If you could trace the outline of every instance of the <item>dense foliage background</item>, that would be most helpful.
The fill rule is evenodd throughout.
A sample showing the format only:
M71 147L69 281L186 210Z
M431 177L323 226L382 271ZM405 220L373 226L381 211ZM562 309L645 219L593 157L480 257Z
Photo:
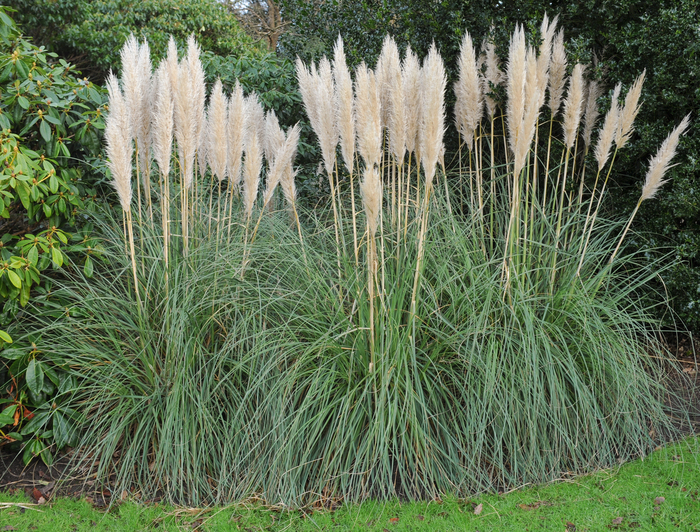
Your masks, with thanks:
M110 0L11 0L6 3L17 10L15 17L17 22L36 43L46 46L77 65L85 74L101 81L111 69L120 68L119 51L131 32L141 39L147 39L155 58L159 60L165 51L170 34L174 36L179 45L183 44L189 35L193 33L202 48L220 56L239 56L261 54L264 47L256 44L241 28L234 16L215 0L148 0L140 1Z

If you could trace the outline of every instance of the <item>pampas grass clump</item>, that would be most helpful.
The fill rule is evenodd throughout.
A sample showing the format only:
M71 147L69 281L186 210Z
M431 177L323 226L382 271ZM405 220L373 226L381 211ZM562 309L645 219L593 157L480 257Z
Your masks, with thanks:
M469 35L463 39L454 119L463 148L448 169L444 146L448 120L445 67L434 45L422 62L409 48L402 58L390 37L375 70L363 63L351 76L338 40L332 62L325 58L317 65L297 64L300 87L311 125L318 136L331 195L328 210L297 206L294 163L299 127L281 130L276 118L236 84L229 96L217 82L206 106L197 46L192 40L182 61L174 44L153 77L149 121L152 140L146 145L124 122L120 82L110 77L111 113L107 122L109 166L125 217L104 215L106 265L95 281L74 278L59 289L84 311L66 320L45 319L44 348L82 380L75 401L90 428L83 439L87 463L113 491L138 490L147 498L162 489L172 501L197 505L256 496L268 503L288 506L335 499L459 496L552 480L643 455L675 433L664 403L666 367L641 293L650 277L632 255L618 254L631 223L603 220L600 209L616 153L628 142L641 101L643 74L622 98L621 84L612 91L612 104L596 134L597 100L603 87L586 81L584 65L574 65L568 77L562 31L546 18L540 47L530 47L520 26L514 31L504 73L489 39L479 56ZM688 118L673 131L652 161L639 204L659 191ZM132 147L137 161L156 159L158 172L140 165L147 214L133 212ZM131 49L146 50L130 40L124 60L148 63ZM505 83L508 101L498 101L491 88ZM344 166L335 160L338 143Z

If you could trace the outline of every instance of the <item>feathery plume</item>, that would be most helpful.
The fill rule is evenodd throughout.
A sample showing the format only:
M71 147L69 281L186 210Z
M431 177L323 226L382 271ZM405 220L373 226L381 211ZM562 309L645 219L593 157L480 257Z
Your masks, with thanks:
M231 94L228 104L228 115L227 128L228 144L227 165L228 178L232 187L239 187L241 178L241 168L244 138L246 126L245 121L245 101L242 88L237 80L235 86Z
M108 166L114 179L112 183L117 192L122 210L128 213L131 209L132 192L131 181L133 148L129 132L129 113L126 100L120 88L118 80L111 71L107 81L107 86L109 97L109 113L106 118L105 131L106 149L108 160Z
M140 107L137 114L139 118L134 124L136 137L139 149L139 164L141 175L143 176L144 190L147 197L150 201L150 184L149 175L151 155L151 126L150 111L153 107L154 93L154 82L152 78L152 65L150 57L150 49L147 42L144 41L139 47L137 70L139 80L142 85L140 99L137 103Z
M610 148L613 142L618 127L619 111L618 99L621 91L621 85L619 82L614 89L610 108L604 119L603 126L600 131L598 141L595 147L595 157L598 164L599 171L603 168L609 156Z
M409 152L415 152L418 135L420 121L421 99L421 91L420 87L421 73L420 64L417 55L413 52L409 46L406 51L402 66L402 85L404 90L406 121L406 147Z
M680 135L684 133L689 123L689 115L686 115L679 125L672 131L662 144L655 156L651 158L648 172L643 186L642 193L632 214L630 217L618 243L608 262L612 263L623 241L642 202L648 199L652 199L661 186L666 182L662 178L670 167L669 164L671 160L675 155L676 149L679 141Z
M173 76L178 73L178 66L179 62L178 57L178 52L177 45L175 41L173 36L171 35L168 42L166 57L165 56L164 62L169 72L173 84L175 80Z
M381 125L382 129L388 129L390 107L391 103L388 87L388 81L390 77L390 69L392 68L389 48L390 42L394 42L388 34L383 41L383 45L374 70L378 90L380 95Z
M153 145L155 158L161 173L166 179L169 174L173 136L173 121L174 105L170 78L168 69L166 63L161 63L155 74L156 91L155 102L153 110L152 119Z
M443 137L445 129L445 106L444 101L446 82L446 76L443 62L434 43L423 63L422 72L422 83L423 105L421 119L421 128L420 143L421 159L425 174L426 189L430 189L435 173L439 155L443 147Z
M281 175L280 184L287 203L292 206L294 205L296 198L296 190L294 178L296 173L293 169L293 164L300 136L300 127L298 123L287 131L285 145L289 145L293 147L293 151L287 155L285 170Z
M342 38L339 35L334 48L333 73L337 95L338 108L337 121L337 127L340 137L341 152L348 172L352 173L354 165L355 137L355 118L352 79L346 63L346 60Z
M208 155L209 165L220 183L226 177L228 148L227 123L228 123L227 108L227 97L224 95L221 81L218 77L211 92L208 113L208 125L207 129L209 132Z
M507 87L508 105L506 110L508 123L509 141L512 151L515 152L518 142L518 138L522 126L525 109L526 61L526 48L524 31L521 25L518 24L510 40L508 65L507 72Z
M297 76L303 101L313 129L319 140L326 171L329 175L333 172L335 161L335 149L338 142L338 134L335 121L336 111L334 82L330 62L324 56L319 64L318 70L312 64L310 72L298 57L297 59Z
M209 162L212 138L212 132L209 128L210 122L208 115L208 112L205 108L204 119L204 126L202 129L199 139L199 145L197 151L197 160L200 176L205 176Z
M592 133L599 115L597 100L602 94L602 86L596 81L591 81L588 85L585 110L584 113L584 121L583 138L585 146L588 147L590 144Z
M662 179L670 167L669 165L676 152L680 137L686 130L689 124L690 115L686 115L681 122L668 136L664 141L655 155L650 160L649 167L643 187L640 202L654 197L661 186L667 181Z
M549 107L551 112L553 118L559 111L565 83L565 77L567 65L566 51L564 45L564 35L563 30L559 30L554 38L552 49L552 54L549 72L549 80L548 84L549 94Z
M280 131L282 144L277 146L274 154L272 154L270 168L267 177L266 188L263 197L263 205L267 206L271 199L277 186L282 180L287 173L293 176L292 163L297 150L298 132L298 124L290 130L290 134L285 137L284 132Z
M187 62L190 79L193 100L191 104L192 120L195 126L194 137L197 144L196 149L200 148L204 142L205 108L205 99L206 95L205 80L205 76L200 57L200 49L196 42L193 34L189 36L187 43L187 51L185 61Z
M542 93L542 102L544 99L544 93L548 85L549 71L552 53L552 44L558 18L557 15L550 23L547 15L545 13L541 26L541 31L542 41L540 45L537 61L537 67L538 93Z
M195 103L195 93L192 78L189 71L189 65L185 60L177 64L177 71L176 75L171 74L171 80L175 97L174 118L175 137L177 141L178 151L184 187L189 189L192 184L194 159L198 144Z
M516 140L514 150L514 175L518 175L524 166L526 158L530 148L535 131L540 109L544 99L544 93L539 91L540 85L538 82L539 69L536 53L534 49L528 47L526 51L525 66L525 89L524 96L525 108L521 123L515 124L516 134L515 136Z
M265 157L271 167L278 152L280 152L285 142L285 137L284 133L280 127L279 122L273 110L267 112L264 119L263 136L263 149Z
M496 102L492 97L492 86L496 87L500 85L504 79L504 75L499 66L499 60L495 48L494 42L488 39L484 39L482 46L482 54L480 59L480 63L486 66L485 72L482 79L484 95L487 111L492 121L495 114ZM490 32L493 33L493 27Z
M564 142L568 149L572 148L574 143L580 122L584 98L583 91L583 86L584 82L583 77L584 67L580 64L576 64L571 75L567 97L564 103L564 121L563 125L564 131Z
M365 162L366 168L380 163L382 152L381 112L379 91L374 73L363 63L358 68L356 72L355 86L356 102L355 102L357 126L357 138L358 150Z
M337 105L335 99L335 86L333 78L331 65L327 58L323 57L319 63L316 89L318 93L317 99L317 103L319 110L318 122L320 129L317 133L321 146L326 172L330 175L333 171L336 158L336 147L338 143L338 132L336 128L335 118Z
M260 180L260 173L262 166L262 160L263 156L260 144L258 124L254 121L259 119L260 111L257 96L253 94L247 97L245 101L246 123L246 129L244 145L245 158L244 173L244 184L243 197L246 220L250 219L257 194Z
M454 86L456 99L455 112L456 125L467 146L471 151L474 133L483 115L484 100L481 89L481 82L476 61L476 56L471 36L466 31L460 47L459 66L459 77Z
M130 34L121 50L120 54L122 66L122 79L123 93L127 110L129 117L127 128L128 133L132 139L136 138L137 131L144 118L142 115L143 110L142 101L146 90L139 67L139 43L134 35Z
M312 64L311 71L297 56L296 63L296 73L300 91L307 115L314 130L318 127L318 114L319 112L317 99L315 67Z
M397 161L403 160L406 149L406 112L401 63L399 51L395 41L388 35L384 42L385 56L383 77L384 76L382 92L387 94L386 98L382 97L382 105L387 102L387 123L389 134L389 146Z
M617 134L615 141L618 149L621 149L628 141L631 135L634 130L633 123L641 106L640 100L643 83L645 78L646 70L644 70L640 76L636 79L626 96L624 106L620 111Z

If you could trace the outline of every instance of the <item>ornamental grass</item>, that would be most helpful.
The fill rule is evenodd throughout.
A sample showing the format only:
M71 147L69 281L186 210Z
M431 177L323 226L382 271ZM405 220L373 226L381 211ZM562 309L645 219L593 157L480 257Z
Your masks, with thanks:
M181 61L173 42L168 56L152 75L147 46L130 39L124 51L124 79L111 77L107 145L111 173L124 215L105 212L97 221L104 235L105 261L94 279L70 278L58 292L81 310L60 321L43 316L42 348L82 383L73 400L84 422L82 463L115 492L135 490L147 498L162 490L173 502L197 505L258 497L267 503L294 506L333 499L424 498L503 490L611 466L645 453L676 434L665 402L670 363L652 318L648 284L654 274L635 253L621 253L635 210L627 221L604 219L601 209L615 156L629 139L640 103L644 73L626 92L617 84L601 125L597 121L602 85L587 81L583 64L568 68L561 29L545 18L537 47L528 44L521 26L514 31L504 66L488 39L479 52L467 34L462 42L454 117L446 107L447 77L436 47L421 61L409 48L403 57L390 37L374 70L364 63L351 74L339 39L333 60L297 65L301 94L320 145L329 194L327 207L309 208L297 203L294 164L299 127L283 131L274 116L237 85L228 96L217 82L207 104L197 45L192 39ZM684 119L653 158L639 203L657 194L688 120ZM459 135L459 154L446 161L445 134Z

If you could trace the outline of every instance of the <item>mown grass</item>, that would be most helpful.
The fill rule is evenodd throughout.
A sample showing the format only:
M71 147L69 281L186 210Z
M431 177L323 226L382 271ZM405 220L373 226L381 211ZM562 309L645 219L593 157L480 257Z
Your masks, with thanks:
M115 505L106 512L93 508L87 500L57 499L48 505L22 510L17 506L4 507L4 503L27 503L25 494L0 494L0 523L2 530L71 531L197 530L206 531L234 530L269 531L357 530L378 531L521 531L525 530L580 531L619 530L689 531L700 530L700 438L690 438L679 443L669 445L646 458L619 467L540 486L526 487L504 495L484 495L463 499L448 497L440 501L408 503L368 501L362 504L345 505L334 511L310 508L293 511L259 506L253 503L203 509L187 509L168 506L142 505L132 501ZM482 509L478 515L474 512L480 505Z

